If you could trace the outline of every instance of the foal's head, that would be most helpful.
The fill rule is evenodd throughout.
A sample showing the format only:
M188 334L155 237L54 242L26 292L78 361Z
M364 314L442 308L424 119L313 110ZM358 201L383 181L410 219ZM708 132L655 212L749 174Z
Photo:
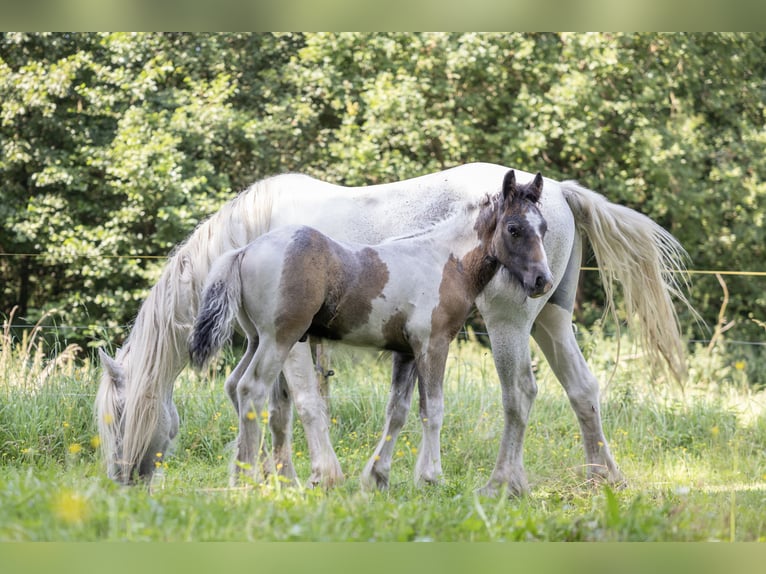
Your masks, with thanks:
M510 170L504 178L496 214L494 230L488 246L489 255L497 259L520 283L528 296L534 298L542 296L553 287L553 277L549 268L543 242L547 228L547 224L538 207L544 180L539 172L531 182L519 185L516 181L514 171Z

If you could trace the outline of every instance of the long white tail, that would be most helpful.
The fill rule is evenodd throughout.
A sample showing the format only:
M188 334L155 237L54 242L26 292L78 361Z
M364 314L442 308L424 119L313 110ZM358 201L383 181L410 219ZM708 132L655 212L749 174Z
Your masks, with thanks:
M195 320L189 340L189 352L192 365L196 368L201 368L210 358L214 356L231 337L234 320L238 314L241 296L240 260L245 249L238 249L222 255L215 263L209 275L202 293L200 310Z
M678 318L672 299L676 299L694 311L685 295L688 285L685 263L688 259L687 253L675 238L649 218L629 208L612 203L602 196L571 181L564 181L562 191L574 215L577 227L589 240L595 254L605 292L608 312L615 314L614 293L614 281L621 283L629 328L637 319L640 330L640 341L654 368L659 367L664 362L677 380L682 381L686 378L686 362Z

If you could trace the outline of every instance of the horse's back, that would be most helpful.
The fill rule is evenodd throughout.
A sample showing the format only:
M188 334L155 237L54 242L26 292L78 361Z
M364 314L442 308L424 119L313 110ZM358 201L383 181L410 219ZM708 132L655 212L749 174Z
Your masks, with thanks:
M285 174L269 179L274 189L271 228L299 224L310 226L337 240L359 244L376 244L388 238L414 232L446 218L467 204L499 191L509 167L487 163L469 163L442 171L400 181L357 187L345 187L298 174ZM555 286L549 295L532 305L516 305L516 295L512 293L510 302L517 310L516 316L530 314L534 316L550 297L571 297L571 293L557 294L557 287L570 266L576 232L574 218L558 181L545 178L539 207L548 225L545 247ZM514 168L518 183L524 184L532 180L535 174ZM494 287L490 284L489 291L504 289L502 283ZM510 295L498 293L505 300Z

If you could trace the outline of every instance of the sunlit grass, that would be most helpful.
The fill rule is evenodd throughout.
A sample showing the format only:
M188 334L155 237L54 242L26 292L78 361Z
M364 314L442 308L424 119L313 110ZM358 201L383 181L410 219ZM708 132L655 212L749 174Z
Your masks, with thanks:
M163 457L161 477L148 488L120 488L105 478L98 452L98 437L91 417L99 370L89 364L60 364L49 370L44 385L25 362L23 385L14 380L13 363L24 360L17 346L7 353L5 380L0 389L0 540L679 540L764 540L766 531L762 509L766 504L766 429L764 394L747 385L746 370L724 364L726 357L697 348L690 356L692 377L685 388L653 378L626 338L622 345L623 358L615 371L616 346L611 339L593 336L585 343L589 364L603 383L602 410L609 445L628 480L627 489L615 491L586 482L580 431L566 397L544 360L534 352L539 391L527 432L524 457L531 488L530 496L515 500L479 498L473 492L487 480L495 461L503 421L498 380L489 350L473 343L454 344L448 361L445 388L446 415L442 441L444 484L416 489L412 476L421 434L415 396L412 411L396 446L389 491L368 493L361 490L358 477L380 436L389 389L390 357L344 349L334 350L330 408L332 440L348 480L328 493L275 481L235 489L227 488L232 441L236 435L236 419L221 384L232 363L228 359L208 377L185 371L177 383L175 396L182 422L173 456ZM294 460L300 478L309 477L309 459L302 427L294 425ZM38 369L46 369L52 362L42 359Z

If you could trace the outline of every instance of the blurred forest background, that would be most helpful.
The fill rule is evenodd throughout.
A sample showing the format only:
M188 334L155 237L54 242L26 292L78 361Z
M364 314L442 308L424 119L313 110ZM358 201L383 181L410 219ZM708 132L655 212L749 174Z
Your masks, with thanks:
M297 171L345 185L373 184L411 177L473 161L494 162L560 179L574 179L618 202L643 212L674 234L691 254L691 270L764 271L764 202L766 198L766 34L470 34L466 33L324 34L1 34L0 43L0 311L6 318L15 307L14 324L33 324L48 315L60 340L83 344L120 343L170 251L205 217L254 181L280 172ZM766 277L727 274L728 304L721 326L734 326L728 333L739 340L762 341L766 316ZM724 293L714 275L693 275L692 300L712 328L708 333L683 316L690 336L710 340ZM600 316L601 293L596 273L584 272L577 319L588 324Z

